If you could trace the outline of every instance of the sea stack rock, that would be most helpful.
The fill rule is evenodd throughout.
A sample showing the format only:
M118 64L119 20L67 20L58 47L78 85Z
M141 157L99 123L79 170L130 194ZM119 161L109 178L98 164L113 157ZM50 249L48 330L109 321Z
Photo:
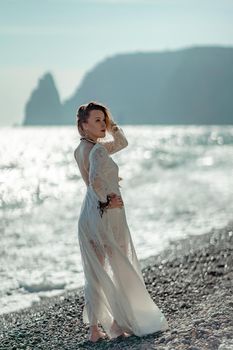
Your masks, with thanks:
M39 80L38 85L35 90L33 90L25 108L25 116L24 120L23 125L60 125L64 124L63 109L58 92L53 77L50 73L46 73Z

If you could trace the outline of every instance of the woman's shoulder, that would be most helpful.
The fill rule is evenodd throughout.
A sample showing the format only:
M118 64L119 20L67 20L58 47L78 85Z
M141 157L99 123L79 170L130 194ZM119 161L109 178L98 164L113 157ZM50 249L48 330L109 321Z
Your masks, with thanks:
M89 155L92 150L93 147L94 146L87 143L85 145L84 143L80 143L74 150L73 155L74 153L74 159L75 157L76 161L81 159L88 158Z
M108 153L106 149L101 143L97 142L92 148L89 154L89 157L97 156L98 158L98 156L103 157L108 157Z
M79 144L74 150L73 154L76 161L77 161L78 157L79 149Z

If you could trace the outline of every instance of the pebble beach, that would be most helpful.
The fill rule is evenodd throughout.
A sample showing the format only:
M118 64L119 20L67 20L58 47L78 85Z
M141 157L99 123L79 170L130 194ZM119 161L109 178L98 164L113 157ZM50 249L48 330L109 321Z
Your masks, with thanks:
M127 338L107 339L101 340L95 343L88 341L88 326L82 323L81 317L84 300L82 288L66 292L62 295L50 298L44 298L40 303L19 311L1 315L0 320L0 350L31 349L62 350L85 349L136 349L145 350L149 349L166 350L198 350L211 349L228 350L233 349L233 221L230 221L225 227L211 230L205 234L176 241L166 250L157 256L153 256L140 261L145 282L148 290L152 298L165 315L170 327L167 331L154 333L140 337L133 335Z

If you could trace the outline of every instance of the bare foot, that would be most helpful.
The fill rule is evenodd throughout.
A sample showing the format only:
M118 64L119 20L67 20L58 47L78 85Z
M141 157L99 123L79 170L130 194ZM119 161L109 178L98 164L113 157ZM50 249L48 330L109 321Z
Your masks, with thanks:
M133 334L125 332L124 332L123 335L125 337L129 337Z
M106 333L101 331L100 329L96 328L93 329L92 328L89 334L89 340L92 342L96 342L100 339L102 338L103 339L107 337Z

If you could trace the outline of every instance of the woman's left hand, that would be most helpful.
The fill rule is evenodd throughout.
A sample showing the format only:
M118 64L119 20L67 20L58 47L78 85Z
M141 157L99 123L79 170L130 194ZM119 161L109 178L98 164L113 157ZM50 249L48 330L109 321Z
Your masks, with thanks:
M119 207L125 206L124 205L124 204L121 196L116 194L117 193L110 193L109 196L111 199L117 199L118 206L119 205L120 205ZM111 208L111 203L110 206Z

